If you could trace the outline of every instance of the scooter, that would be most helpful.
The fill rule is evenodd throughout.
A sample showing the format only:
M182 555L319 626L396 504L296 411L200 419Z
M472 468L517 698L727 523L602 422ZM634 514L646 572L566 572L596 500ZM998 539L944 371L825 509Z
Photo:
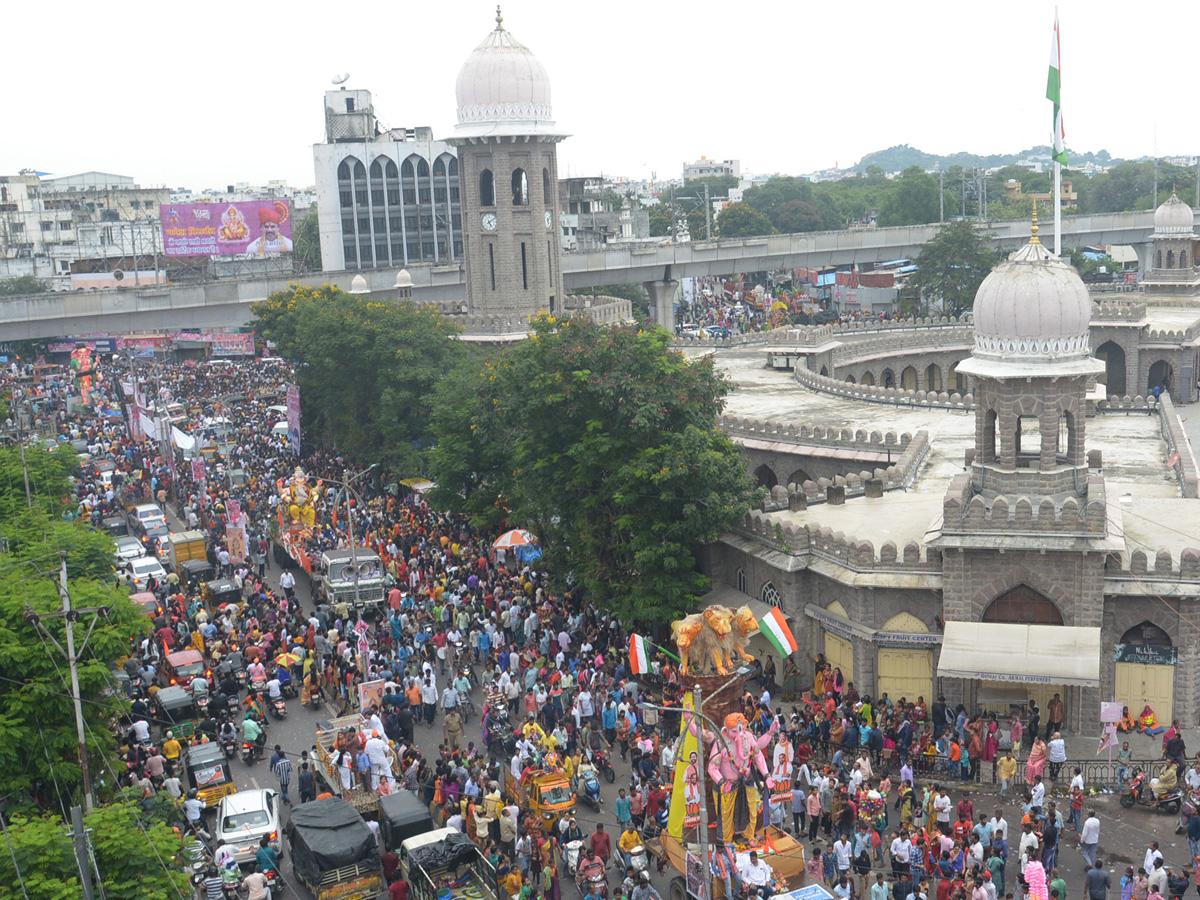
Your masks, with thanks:
M593 763L598 771L602 773L607 781L611 784L615 782L616 777L615 772L607 753L600 751L594 751L593 756Z
M287 708L285 700L281 697L269 699L268 708L271 714L277 719L282 719L287 717Z
M1182 789L1177 787L1162 796L1156 795L1145 772L1141 768L1136 768L1128 786L1121 792L1120 802L1123 807L1131 808L1137 805L1149 806L1164 810L1172 814L1177 814L1181 812L1184 797Z
M603 801L600 792L600 782L594 769L582 773L576 780L576 792L577 798L591 806L594 810L598 810Z
M232 759L236 754L238 750L238 739L236 738L219 739L218 742L224 755L227 760Z
M582 841L574 840L565 844L565 856L566 866L568 874L574 876L577 871L583 845Z
M297 697L298 693L295 681L287 671L282 669L276 674L279 678L282 695L286 698L293 699Z

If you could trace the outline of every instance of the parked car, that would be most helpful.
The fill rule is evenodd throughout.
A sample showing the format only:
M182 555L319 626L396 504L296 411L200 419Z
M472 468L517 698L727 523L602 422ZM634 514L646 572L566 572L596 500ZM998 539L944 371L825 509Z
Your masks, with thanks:
M146 523L153 520L159 520L165 523L166 517L161 508L156 504L141 504L134 507L129 511L130 524L135 528L140 523Z
M224 842L233 852L236 861L241 864L253 861L262 836L267 835L270 845L282 856L282 844L280 840L279 792L270 789L242 790L221 798L217 807L215 840L217 844Z
M702 336L703 330L698 324L686 323L679 326L679 335L683 337L698 337Z
M718 325L708 325L703 330L708 336L714 339L727 339L731 337L732 333L730 329L726 327Z

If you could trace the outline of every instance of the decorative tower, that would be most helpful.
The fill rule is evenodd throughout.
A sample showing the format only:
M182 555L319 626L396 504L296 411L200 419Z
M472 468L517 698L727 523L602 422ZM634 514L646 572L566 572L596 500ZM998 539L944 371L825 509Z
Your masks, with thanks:
M462 65L456 86L458 124L450 141L458 148L469 313L496 317L514 324L512 331L523 331L523 323L540 310L561 314L564 297L558 217L558 182L556 144L567 136L558 131L552 118L550 83L545 70L532 53L504 29L498 6L495 28Z
M1176 195L1173 190L1171 197L1157 208L1154 215L1153 252L1153 263L1144 281L1145 288L1151 291L1190 294L1200 291L1200 268L1196 266L1195 252L1198 239L1195 233L1193 210Z
M957 371L973 378L975 415L975 449L967 451L964 471L953 478L945 496L940 536L932 543L943 551L943 600L945 622L998 623L1096 628L1102 625L1104 562L1111 548L1104 483L1097 453L1090 462L1085 447L1086 393L1105 366L1090 356L1089 329L1092 305L1087 289L1075 270L1041 245L1035 216L1031 241L999 265L982 283L974 301L975 343L971 358L959 364ZM1046 691L1063 692L1071 723L1078 725L1078 711L1085 706L1088 716L1099 699L1098 686L1077 681L1046 685ZM990 682L964 678L960 691L967 706L979 701Z

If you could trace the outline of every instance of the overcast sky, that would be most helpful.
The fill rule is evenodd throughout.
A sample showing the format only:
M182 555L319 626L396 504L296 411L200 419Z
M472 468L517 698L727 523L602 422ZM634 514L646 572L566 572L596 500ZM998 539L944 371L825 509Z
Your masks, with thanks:
M1054 10L1050 2L816 2L629 0L583 3L554 0L508 0L503 9L505 27L539 57L551 77L556 120L571 137L559 147L561 174L677 177L685 159L740 158L744 171L799 173L852 163L868 152L903 143L931 152L1015 152L1051 139L1051 109L1044 96ZM61 175L93 170L132 175L142 184L203 188L280 179L301 187L314 183L311 144L323 137L323 95L335 73L350 72L348 87L371 89L377 114L388 127L431 125L437 137L449 136L455 121L454 79L464 59L494 26L494 4L477 0L407 3L355 0L349 3L265 2L179 4L130 0L116 5L68 0L48 8L23 1L7 11L5 56L10 80L4 103L0 175L28 168ZM1194 74L1187 42L1200 20L1195 0L1158 0L1145 4L1072 0L1060 4L1064 109L1068 147L1134 156L1200 153L1200 128L1194 114Z

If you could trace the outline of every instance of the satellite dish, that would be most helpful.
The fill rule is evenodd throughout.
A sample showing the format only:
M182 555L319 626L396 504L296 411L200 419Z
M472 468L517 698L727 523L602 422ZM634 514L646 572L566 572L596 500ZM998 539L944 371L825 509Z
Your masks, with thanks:
M349 79L350 75L348 72L334 75L331 80L333 85L341 85Z

